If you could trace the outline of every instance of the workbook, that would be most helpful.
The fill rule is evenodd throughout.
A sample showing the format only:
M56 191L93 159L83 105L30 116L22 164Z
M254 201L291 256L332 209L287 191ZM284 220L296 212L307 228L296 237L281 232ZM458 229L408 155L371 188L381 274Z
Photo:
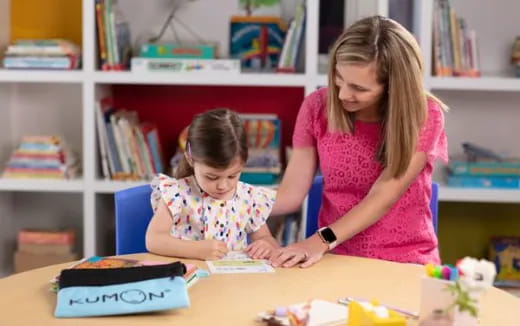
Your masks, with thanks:
M214 274L222 274L245 273L274 273L274 268L268 264L266 260L253 259L248 257L246 253L237 251L232 251L220 260L206 261L210 272Z

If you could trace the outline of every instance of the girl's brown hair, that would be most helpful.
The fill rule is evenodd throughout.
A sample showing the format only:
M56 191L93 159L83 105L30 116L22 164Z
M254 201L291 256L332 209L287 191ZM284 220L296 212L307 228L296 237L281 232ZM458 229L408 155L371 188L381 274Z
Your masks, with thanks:
M248 157L247 137L244 125L236 112L226 109L215 109L196 115L193 119L188 129L186 149L187 155L195 162L199 162L214 168L223 169L229 167L232 163L238 156L245 165ZM193 175L193 168L188 162L185 155L181 160L175 172L175 178L182 178Z
M417 144L420 130L426 119L427 111L427 98L432 96L425 91L423 84L423 64L420 48L413 35L398 23L390 19L379 16L372 16L360 20L352 25L338 38L330 52L330 60L328 78L329 85L327 103L327 115L329 127L332 131L349 132L354 133L354 114L346 113L339 98L339 89L335 85L337 64L356 64L365 65L375 62L378 82L384 86L384 93L381 99L380 114L382 121L383 140L378 150L377 159L388 169L392 177L402 176L408 167Z

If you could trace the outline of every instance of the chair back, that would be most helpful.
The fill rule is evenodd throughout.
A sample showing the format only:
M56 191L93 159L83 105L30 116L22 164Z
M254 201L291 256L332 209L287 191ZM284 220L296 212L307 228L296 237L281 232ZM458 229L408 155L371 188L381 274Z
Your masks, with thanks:
M305 218L302 222L302 230L304 230L305 238L309 237L317 231L318 227L318 217L321 205L322 197L323 177L320 175L315 177L309 191L308 196L304 205L303 214ZM432 215L432 221L435 233L437 233L438 215L438 197L439 185L433 181L432 185L430 207Z
M115 215L116 221L115 225L116 229L116 255L130 254L135 253L147 252L145 244L145 235L149 222L154 214L151 205L150 198L152 190L149 184L126 189L115 192Z

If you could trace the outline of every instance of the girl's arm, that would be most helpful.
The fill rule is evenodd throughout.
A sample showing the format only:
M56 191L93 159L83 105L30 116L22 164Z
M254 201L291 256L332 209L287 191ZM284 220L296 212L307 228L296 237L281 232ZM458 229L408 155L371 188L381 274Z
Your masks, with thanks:
M259 228L259 229L254 232L253 231L250 235L251 242L253 243L260 240L264 240L265 241L274 247L278 249L279 245L275 238L272 235L266 223Z
M250 236L251 244L247 247L245 251L251 258L256 259L264 259L269 258L274 250L280 248L280 246L276 240L272 235L267 225L268 224L263 224L259 229L251 233Z
M277 191L276 199L271 214L273 216L282 215L297 212L300 208L302 203L310 188L317 169L317 157L316 148L312 147L306 147L304 148L294 148L291 155L288 165L286 169L281 183Z
M346 214L329 226L333 231L337 238L337 242L340 243L351 238L358 233L364 230L379 220L392 206L408 188L425 166L426 162L426 154L423 152L418 152L413 155L408 168L403 176L399 178L392 178L385 169L373 185L366 197L362 200ZM307 267L317 262L328 249L316 233L310 237L300 242L282 249L273 255L271 259L272 266L278 266L291 267L305 259L301 267Z
M149 252L165 256L206 260L213 260L222 258L228 251L226 244L224 242L215 240L202 240L198 241L192 240L185 240L173 238L170 234L170 230L172 225L172 217L165 203L161 200L157 209L148 226L146 233L146 247Z

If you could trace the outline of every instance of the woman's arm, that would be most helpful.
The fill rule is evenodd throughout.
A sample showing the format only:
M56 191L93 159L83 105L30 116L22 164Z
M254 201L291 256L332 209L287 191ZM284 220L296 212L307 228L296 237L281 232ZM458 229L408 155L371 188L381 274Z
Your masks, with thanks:
M286 169L281 183L278 189L276 199L271 214L273 216L282 215L297 212L300 208L302 203L310 188L317 169L317 157L316 148L312 147L306 147L304 148L294 148L291 155L288 165Z
M186 258L208 260L213 260L222 258L228 251L226 244L224 242L215 240L202 240L198 241L192 240L185 240L173 238L170 234L170 230L172 225L172 217L165 203L161 200L157 209L148 226L146 233L146 247L148 251L159 255Z
M408 168L403 176L399 178L390 177L387 170L384 170L380 176L373 185L365 198L338 220L329 226L333 231L337 238L337 242L340 243L351 238L358 233L364 230L379 220L392 206L408 188L425 166L426 162L426 154L422 152L418 152L413 155ZM272 266L281 266L288 267L293 266L305 259L301 267L307 267L317 262L328 249L316 233L309 238L280 250L274 254L271 259Z

